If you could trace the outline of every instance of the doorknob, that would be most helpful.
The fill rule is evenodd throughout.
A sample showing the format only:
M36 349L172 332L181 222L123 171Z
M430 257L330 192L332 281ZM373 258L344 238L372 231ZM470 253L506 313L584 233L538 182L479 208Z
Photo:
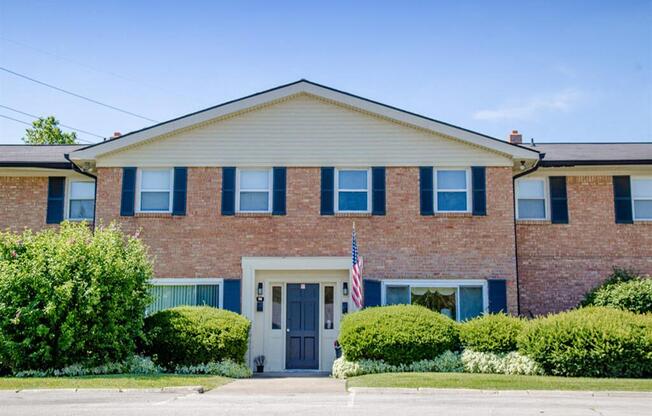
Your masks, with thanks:
M289 327L288 329L287 327L286 332L289 333L290 331Z

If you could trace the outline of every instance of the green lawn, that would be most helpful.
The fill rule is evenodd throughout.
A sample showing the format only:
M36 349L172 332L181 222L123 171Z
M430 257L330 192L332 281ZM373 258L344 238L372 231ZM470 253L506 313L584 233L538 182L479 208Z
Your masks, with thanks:
M348 387L388 387L411 388L461 388L499 390L576 390L597 391L601 390L618 391L652 391L652 379L612 379L590 378L575 378L544 376L519 376L495 374L441 373L385 373L367 375L351 378L347 382Z
M0 377L0 390L47 389L69 388L128 389L138 389L189 386L202 386L205 391L228 383L231 379L219 376L162 374L148 376L126 375L87 376L81 377L55 377L33 378Z

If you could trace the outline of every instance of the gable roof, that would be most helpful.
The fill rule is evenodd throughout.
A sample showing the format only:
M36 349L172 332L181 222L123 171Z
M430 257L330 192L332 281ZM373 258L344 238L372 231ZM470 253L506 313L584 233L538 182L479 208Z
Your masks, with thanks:
M0 167L33 167L63 169L72 169L72 165L70 161L66 159L65 155L77 150L85 147L85 145L33 145L16 144L12 145L0 145Z
M537 143L534 145L528 144L527 147L538 150L543 155L539 165L545 167L587 165L621 165L644 164L652 164L652 142L623 142L619 143Z
M214 119L303 93L318 97L386 118L455 138L464 142L499 152L515 158L538 159L538 152L534 149L512 144L505 141L394 107L309 81L304 79L214 106L126 134L117 138L91 145L76 151L69 156L74 160L88 160L147 140Z

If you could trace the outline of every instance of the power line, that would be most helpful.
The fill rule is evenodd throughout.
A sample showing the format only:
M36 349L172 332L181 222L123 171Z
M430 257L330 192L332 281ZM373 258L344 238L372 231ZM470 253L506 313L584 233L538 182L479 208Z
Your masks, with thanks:
M105 137L91 132L80 129L60 123L59 124L60 126L76 131L82 133L97 137L101 139L105 139ZM0 104L0 107L31 117L37 119L44 118L41 116L39 116L22 111L5 105Z
M1 114L0 113L0 117L19 123L32 127L33 127L33 124L27 122L8 116ZM81 139L78 138L79 141L81 141L85 142L89 144L92 144L95 143L87 140Z
M66 90L44 82L38 80L17 72L8 69L0 66L0 70L4 71L11 74L33 82L64 93L90 102L99 105L139 118L155 123L158 123L158 121L123 109L101 102L79 94Z

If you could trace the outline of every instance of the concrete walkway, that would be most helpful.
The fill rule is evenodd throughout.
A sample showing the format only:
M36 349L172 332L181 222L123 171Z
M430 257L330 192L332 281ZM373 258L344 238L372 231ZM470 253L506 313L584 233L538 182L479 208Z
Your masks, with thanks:
M337 394L346 395L346 381L332 378L327 375L320 375L316 376L312 375L298 374L294 375L290 374L277 375L279 376L270 375L260 376L249 379L243 379L237 380L213 390L206 392L207 395L245 395L249 396L254 395L288 395L311 394Z

